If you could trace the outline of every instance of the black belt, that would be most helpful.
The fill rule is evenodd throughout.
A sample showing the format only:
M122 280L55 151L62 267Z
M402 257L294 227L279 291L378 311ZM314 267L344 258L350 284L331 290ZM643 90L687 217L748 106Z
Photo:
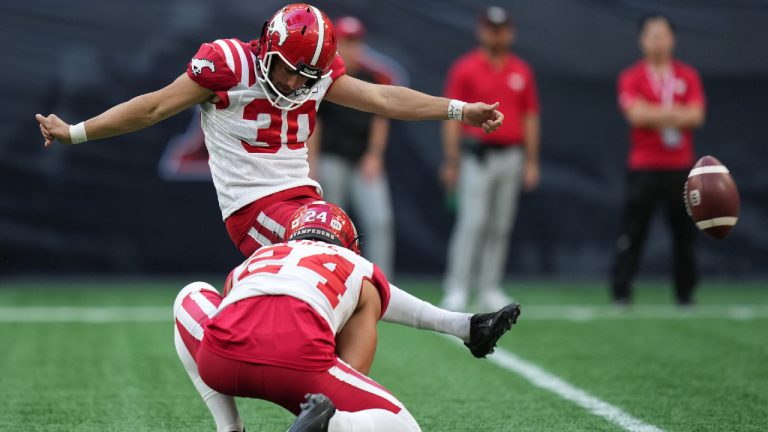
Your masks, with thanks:
M516 146L514 144L484 143L478 140L469 138L464 138L461 142L461 148L463 153L471 155L480 160L485 160L489 155L513 148Z

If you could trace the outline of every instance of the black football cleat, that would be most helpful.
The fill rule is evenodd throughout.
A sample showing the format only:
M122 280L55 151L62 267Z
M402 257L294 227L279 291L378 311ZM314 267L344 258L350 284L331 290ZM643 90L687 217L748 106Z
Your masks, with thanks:
M482 314L476 314L470 317L470 341L465 343L473 355L478 358L483 358L494 351L496 344L500 337L504 334L516 323L521 311L520 305L516 303L512 303L495 312Z
M330 419L336 412L335 406L330 399L321 394L306 394L306 402L300 405L302 410L288 432L327 432Z

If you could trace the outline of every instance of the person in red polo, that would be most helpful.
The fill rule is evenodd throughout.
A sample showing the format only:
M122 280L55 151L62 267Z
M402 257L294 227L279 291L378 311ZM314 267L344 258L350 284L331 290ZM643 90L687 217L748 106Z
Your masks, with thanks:
M676 301L681 306L690 305L697 278L695 258L695 231L686 214L682 197L683 185L694 162L693 129L703 125L705 117L705 98L700 78L694 68L674 58L675 30L673 22L664 15L655 14L644 17L639 23L640 45L645 57L622 72L618 84L619 105L630 127L630 150L628 160L627 190L612 278L612 293L614 302L620 306L631 303L631 283L637 269L651 216L659 203L663 203L674 241L674 273Z
M528 64L510 51L515 35L511 18L505 9L492 5L480 15L477 31L480 46L459 58L449 71L445 93L446 97L498 101L500 108L505 114L505 121L493 135L475 132L471 129L445 122L443 128L444 160L441 174L444 187L449 191L456 189L458 204L457 220L449 246L447 272L444 284L445 295L442 304L445 309L462 310L468 302L472 274L478 274L478 302L483 307L496 306L509 303L509 299L501 288L511 228L515 217L520 189L532 190L539 183L539 104L533 71ZM472 268L476 262L480 268Z

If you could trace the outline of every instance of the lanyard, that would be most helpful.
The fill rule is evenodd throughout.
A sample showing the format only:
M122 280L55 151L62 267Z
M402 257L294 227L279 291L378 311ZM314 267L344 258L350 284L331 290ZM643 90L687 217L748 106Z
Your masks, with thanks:
M671 65L666 73L657 73L647 64L645 70L647 78L656 97L660 100L662 105L668 106L673 104L674 100L675 84L676 80L674 74L674 70Z

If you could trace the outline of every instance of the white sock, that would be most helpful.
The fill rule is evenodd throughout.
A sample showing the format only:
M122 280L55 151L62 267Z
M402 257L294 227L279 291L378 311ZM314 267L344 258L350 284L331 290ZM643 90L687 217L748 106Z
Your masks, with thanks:
M369 409L355 412L336 411L329 423L328 432L420 432L420 428L415 421L409 422L407 418L413 419L404 408L401 412L407 413L407 417L382 409Z
M175 325L174 326L175 346L180 359L190 378L212 415L216 424L217 432L243 432L243 424L238 412L234 397L219 393L207 386L200 377L196 364L183 342Z
M242 432L244 428L243 424L238 412L234 397L226 395L210 390L211 392L208 397L203 396L204 401L212 414L217 428L217 432Z
M437 307L414 296L390 284L390 300L389 305L382 319L387 322L397 323L420 329L425 329L453 335L465 341L469 341L470 323L470 318L472 314L448 311Z

